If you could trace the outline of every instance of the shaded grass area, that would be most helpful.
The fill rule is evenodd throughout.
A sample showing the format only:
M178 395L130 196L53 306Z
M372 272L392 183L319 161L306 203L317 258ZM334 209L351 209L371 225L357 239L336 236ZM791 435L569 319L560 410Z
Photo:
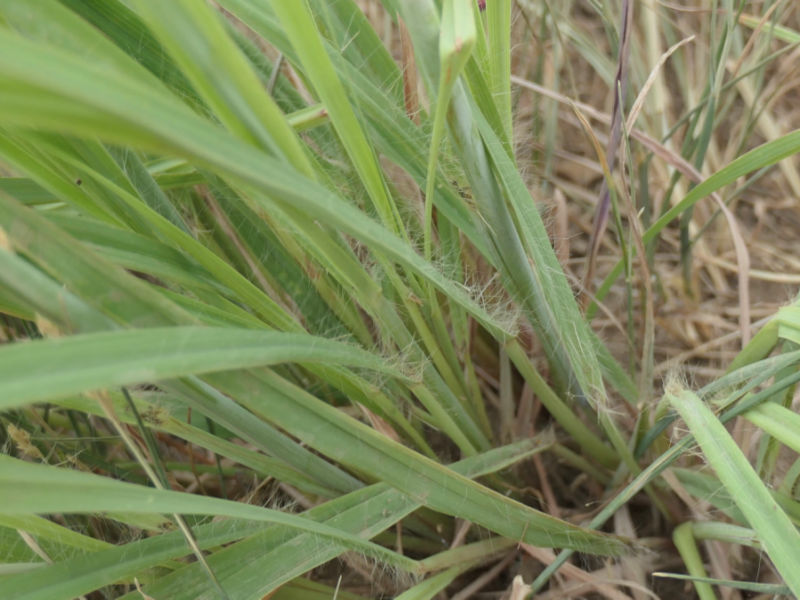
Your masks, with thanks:
M683 3L474 0L130 1L10 0L0 6L0 432L0 596L19 598L449 598L742 598L797 594L800 452L795 395L800 342L796 234L800 193L797 70L800 11L793 1Z

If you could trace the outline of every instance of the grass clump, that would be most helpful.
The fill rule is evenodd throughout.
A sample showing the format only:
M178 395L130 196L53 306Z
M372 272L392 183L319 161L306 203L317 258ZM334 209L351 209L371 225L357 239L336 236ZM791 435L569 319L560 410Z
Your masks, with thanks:
M799 593L796 484L800 473L794 396L800 358L791 223L800 186L795 159L800 144L790 84L800 24L791 0L759 3L714 2L700 10L655 3L536 3L525 0L147 1L7 0L0 9L0 346L0 403L4 455L0 457L0 596L14 598L380 598L671 597L692 586L700 598Z

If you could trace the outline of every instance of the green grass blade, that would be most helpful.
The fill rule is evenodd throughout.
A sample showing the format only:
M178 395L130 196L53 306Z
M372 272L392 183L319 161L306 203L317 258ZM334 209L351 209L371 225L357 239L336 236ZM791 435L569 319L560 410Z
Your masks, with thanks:
M0 526L26 531L38 540L46 539L56 542L61 545L68 546L87 552L96 552L113 547L113 545L98 539L80 533L41 517L34 515L17 515L1 514L0 519Z
M463 572L464 568L452 567L451 568L431 577L407 590L401 594L395 597L395 600L430 600L443 590L459 576Z
M274 477L296 487L305 493L316 495L325 498L335 497L339 488L326 486L323 478L312 477L308 472L296 469L284 460L271 457L232 442L187 423L179 417L178 411L182 412L186 409L183 404L166 394L155 394L149 402L136 398L137 409L144 415L148 426L157 431L161 431L178 437L221 456L229 458L250 469L266 477ZM53 401L58 406L102 417L106 415L95 400L81 396ZM119 421L132 425L136 423L134 416L126 408L121 393L108 393ZM343 489L354 489L351 484Z
M165 298L153 292L148 284L106 261L82 246L69 236L32 210L24 207L0 194L0 225L5 231L9 241L14 250L28 256L53 278L67 284L68 290L99 313L107 315L112 321L119 321L135 326L161 326L178 323L191 325L195 322L190 315ZM109 294L109 289L115 290L113 295Z
M80 293L84 301L94 304L98 311L77 303L72 297L23 261L13 261L29 275L10 280L10 286L45 290L49 292L29 297L42 315L51 315L52 322L68 330L80 325L86 331L112 328L115 321L126 325L162 325L176 323L192 323L192 317L157 295L142 281L109 265L95 255L76 245L74 241L33 212L10 203L0 213L0 225L6 224L11 240L16 242L48 267L48 271L64 281L70 289ZM358 482L302 448L222 395L184 383L172 382L172 386L180 385L194 407L265 451L283 457L286 461L334 489L349 490L358 486ZM114 321L109 320L99 310L109 313Z
M59 203L59 199L30 178L23 178L5 177L0 179L0 191L16 199L23 204L30 206Z
M310 536L293 534L275 529L243 541L209 559L214 569L229 590L245 597L257 597L268 593L282 582L297 576L339 555L346 548L336 544L323 544L316 540L308 546ZM344 530L367 536L372 536L389 527L405 515L422 505L385 484L378 484L313 508L303 515ZM197 565L189 565L181 572L173 574L149 589L154 595L184 600L212 600L207 590L197 578ZM471 457L451 465L453 470L467 477L474 477L485 474L509 461L524 454L525 447L517 445L501 448L481 456ZM496 459L487 460L493 453Z
M125 268L152 275L163 281L176 283L194 291L204 291L204 296L212 292L230 295L230 290L219 284L217 278L211 277L206 270L202 268L171 246L144 236L82 217L54 214L47 215L51 222L70 235L88 245L100 255Z
M227 129L243 140L270 152L274 157L286 160L306 176L313 177L313 169L297 136L272 98L265 92L261 83L243 55L227 34L218 14L209 5L189 0L178 0L162 6L146 1L137 1L133 3L144 20L206 102L215 112Z
M745 418L796 452L800 453L800 415L778 404L771 402L767 402L743 414Z
M789 595L792 591L786 586L775 584L768 584L752 582L745 582L679 574L660 572L654 572L652 576L694 582L696 585L701 584L716 585L722 587L728 587L736 589L774 597L784 595ZM716 598L713 594L711 597Z
M291 531L266 531L263 525L244 521L230 520L195 527L199 546L208 548L246 537L252 538L241 543L237 551L209 557L216 570L224 579L228 568L235 568L225 587L232 593L237 583L252 594L251 586L255 584L264 595L283 581L343 552L346 548L336 542L329 544L317 538L313 547L313 564L308 563L309 555L303 556L299 565L295 555L304 550L297 542L298 533ZM189 549L179 532L172 532L53 565L39 571L36 578L22 576L0 582L0 594L19 594L20 600L71 598L115 581L128 578L141 570L188 553ZM328 523L344 531L363 535L363 523L369 523L376 532L385 523L391 523L420 505L406 500L398 502L403 496L383 483L341 497L308 511L304 516L310 519ZM506 446L452 465L455 470L469 477L484 475L509 465L540 449L533 441L527 441ZM175 592L183 594L203 593L208 584L193 577L186 589ZM254 572L261 571L257 582L241 576L246 564ZM241 551L250 545L260 547L260 551ZM184 574L176 574L171 578L182 582ZM199 564L184 569L190 574ZM271 579L270 573L281 575ZM255 536L261 531L266 532L261 536Z
M513 140L512 125L512 103L510 83L511 67L511 22L512 0L495 0L487 3L486 9L487 17L488 52L490 64L488 70L491 93L498 110L503 128L503 138L506 149L510 147Z
M739 22L753 29L759 28L761 35L768 35L790 44L796 44L800 43L800 32L782 25L771 23L765 27L761 28L761 19L757 18L752 15L741 14L739 17Z
M176 531L144 539L60 562L40 568L36 573L36 577L26 576L10 577L0 581L0 593L21 600L42 600L71 599L118 581L125 581L151 567L188 554L190 550L181 532ZM193 532L200 548L205 549L232 542L264 529L264 525L249 521L227 520L193 527Z
M372 354L343 343L306 335L216 328L175 327L107 332L3 346L0 350L0 407L6 409L30 403L92 390L177 378L189 375L291 362L325 362L373 369L397 376L399 373Z
M800 574L795 567L800 561L800 534L786 514L780 508L743 454L714 414L693 393L686 391L677 391L669 394L670 401L679 412L695 437L708 461L747 519L749 524L757 533L765 549L786 583L795 595L800 595Z
M328 111L331 120L381 219L382 223L393 233L404 236L405 230L396 207L389 197L377 158L369 144L359 121L350 103L323 44L315 22L306 2L284 2L280 0L271 4L294 48L299 58L301 71L306 75Z
M392 441L271 373L262 372L252 382L243 376L209 375L207 381L252 410L304 441L325 455L393 486L434 510L467 519L507 537L525 540L534 545L580 547L586 552L617 554L625 551L626 541L616 537L599 534L587 535L584 530L539 512L458 475L448 469Z
M425 214L423 240L425 258L430 260L432 256L432 227L438 156L445 131L446 117L453 88L469 58L475 44L476 34L471 0L445 0L443 5L442 28L439 45L440 77L436 99L432 136L428 160L425 197Z
M675 528L672 536L673 542L678 550L682 559L693 579L695 589L700 600L716 600L716 596L708 583L700 580L708 577L693 533L693 526L692 522L685 522Z
M269 600L367 600L366 597L348 592L338 588L319 583L303 577L298 577L275 591Z
M393 564L412 571L416 569L415 562L355 536L301 517L270 509L208 497L165 490L160 490L117 481L87 473L25 462L5 456L0 456L0 496L4 513L13 514L108 512L202 514L279 524L340 541L353 549L376 555Z
M0 56L27 56L31 61L0 62L0 81L7 81L18 94L0 96L0 106L10 109L3 116L13 115L13 120L93 136L98 135L134 145L186 154L215 171L262 190L281 203L353 236L378 253L427 280L471 314L497 337L506 337L505 328L468 296L461 287L446 278L404 242L338 196L264 154L229 137L216 127L189 113L172 99L156 95L114 72L89 66L61 53L34 45L5 34L0 34ZM30 102L29 94L37 93L25 83L32 76L31 84L38 90L49 89L41 98L44 104ZM149 110L127 111L132 105L148 106Z
M379 36L386 33L375 29L360 5L353 0L339 0L333 3L326 0L311 0L309 4L313 14L325 19L325 36L323 42L330 57L334 62L337 56L357 67L364 76L375 85L380 86L387 95L388 104L403 105L402 74L390 51ZM349 86L347 78L341 78L342 85ZM256 2L256 9L263 9L264 4Z
M60 327L67 328L67 323L77 331L90 332L112 328L114 322L100 315L80 298L76 296L22 258L3 249L0 249L0 286L5 290L12 291L27 304L27 309L32 311L31 318L35 318L37 314Z

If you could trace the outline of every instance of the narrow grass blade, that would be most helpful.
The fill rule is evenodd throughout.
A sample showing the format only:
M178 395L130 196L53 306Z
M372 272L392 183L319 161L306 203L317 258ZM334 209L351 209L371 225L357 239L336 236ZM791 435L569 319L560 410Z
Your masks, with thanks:
M453 88L469 58L476 39L475 25L471 0L445 0L442 10L442 30L439 42L440 78L436 98L432 136L428 160L425 194L425 215L423 241L425 258L430 260L432 256L432 231L433 213L438 157L443 137L445 133L446 115L449 106Z
M70 293L79 296L84 305L92 306L96 313L94 320L85 312L81 324L87 324L93 320L106 324L121 321L134 326L149 327L180 323L186 325L195 323L191 316L164 297L154 293L148 284L121 269L109 263L78 243L35 211L22 206L7 197L0 195L0 225L5 231L11 247L16 251L25 255L56 280L66 284ZM115 289L114 295L109 295L109 289ZM60 321L68 315L64 314L56 322Z
M487 17L487 29L489 65L488 73L491 93L503 126L503 133L502 138L508 148L513 141L512 125L512 102L510 86L511 60L511 22L512 0L494 0L487 3L486 9Z
M717 579L713 578L662 572L654 572L652 577L657 577L674 579L694 582L696 584L700 583L725 587L751 592L758 594L774 596L789 595L792 591L786 586L775 584L765 584L754 582L746 582L730 580ZM717 598L712 592L711 598Z
M48 272L63 281L70 290L81 296L83 304L23 260L16 259L10 264L19 266L23 275L9 280L9 286L13 289L23 286L39 314L49 315L53 322L68 330L74 327L87 331L114 328L116 322L129 326L146 326L193 323L192 317L158 294L143 281L111 265L75 242L41 216L0 196L0 203L5 203L0 211L0 225L6 225L10 241L47 267ZM360 485L356 480L298 445L226 397L197 382L171 382L170 386L178 386L193 407L269 454L280 457L295 467L334 489L348 491ZM31 296L33 290L44 291ZM11 256L0 251L0 257Z
M695 437L708 461L747 519L750 526L757 532L766 551L789 587L795 595L800 595L800 574L796 568L800 561L800 534L786 514L777 504L741 451L712 411L692 392L676 390L668 395L671 402L679 412Z
M752 423L762 429L785 445L800 453L800 415L778 404L771 402L766 402L747 412L743 416Z
M323 479L312 477L307 473L294 468L284 459L274 458L232 442L193 426L178 418L178 411L183 409L183 403L179 403L168 394L158 393L151 398L153 403L136 398L138 409L145 416L148 426L157 431L162 431L175 436L220 455L229 458L261 475L278 479L296 487L305 493L317 495L323 498L336 497L338 487L327 488ZM93 399L81 396L52 401L57 406L103 417L104 413ZM126 410L120 393L110 393L118 419L129 424L135 424L135 418ZM355 481L350 481L342 489L353 489Z
M79 513L107 512L203 514L280 524L340 541L355 550L360 550L379 557L388 562L412 571L416 569L415 562L355 536L301 517L270 509L208 497L165 490L160 490L117 481L87 473L25 462L5 456L0 456L0 498L4 514Z
M446 588L459 575L463 572L464 568L452 567L451 568L431 577L407 590L401 594L395 597L395 600L429 600L435 597L438 593Z
M405 229L396 207L389 196L377 159L368 141L322 42L320 34L306 2L286 2L278 0L270 4L278 17L300 60L300 68L306 75L328 111L330 118L384 225L395 234L405 238Z
M800 44L800 32L780 24L771 23L761 30L761 35L769 35L790 44ZM740 23L754 29L758 28L762 26L761 19L753 15L745 14L739 14L739 21Z
M275 591L269 598L269 600L367 600L366 597L344 591L341 588L328 586L302 577L298 577Z
M583 322L573 296L548 240L544 227L521 177L496 134L477 108L464 85L457 85L453 92L452 108L448 114L448 122L456 153L468 177L483 225L482 232L485 237L490 259L497 265L507 289L525 310L543 344L552 371L560 386L588 399L602 398L603 385L597 358L592 350L593 344L581 344L572 330ZM430 89L435 89L440 66L433 58L437 53L440 28L433 3L427 0L402 3L399 8L413 38L418 62L422 67ZM552 313L562 307L578 316L574 319L560 319ZM532 236L531 224L543 235ZM558 296L556 300L548 302L547 295ZM498 168L500 154L506 163ZM510 211L509 203L518 203ZM524 219L529 220L522 225L517 225Z
M682 559L693 579L695 589L700 600L716 600L716 596L708 582L699 581L708 577L693 534L692 522L685 522L675 528L672 538L675 545Z
M546 515L454 473L450 470L392 441L273 374L264 371L252 380L244 374L233 377L208 375L209 382L247 407L315 448L323 454L391 485L434 510L467 519L507 537L523 540L533 545L579 547L588 553L617 554L624 552L629 543L624 539L597 533L589 534L583 529Z
M112 548L112 544L80 533L41 517L34 515L18 515L0 514L0 526L24 531L38 539L47 539L62 545L77 549L84 552L95 552Z
M302 536L288 530L266 531L264 525L245 521L231 520L197 526L195 530L199 545L203 548L218 546L241 538L251 538L241 542L238 550L222 555L208 557L219 574L230 593L236 591L236 583L253 595L252 586L256 585L262 595L289 579L343 552L346 548L338 543L328 544L316 537L313 552L303 555ZM115 581L128 578L142 570L188 553L189 549L179 532L171 532L49 566L41 570L36 578L21 576L0 582L0 593L24 600L42 600L69 599ZM331 524L344 531L363 536L365 522L376 532L420 506L408 499L398 502L402 494L381 483L343 496L314 508L303 515L307 518ZM452 465L453 469L469 477L484 475L505 467L540 449L533 441L527 441L499 448ZM179 582L187 575L191 583L180 583L185 589L179 592L184 594L203 593L208 585L190 574L200 565L194 565L170 578ZM240 577L246 569L262 574L256 580Z
M302 211L310 218L320 220L355 237L381 255L426 279L472 315L497 337L504 338L507 334L505 326L499 323L456 285L416 253L409 245L332 192L309 180L285 165L227 135L218 128L194 115L173 99L153 92L113 71L91 67L73 57L17 39L0 31L0 56L28 57L31 64L22 65L20 60L0 62L0 81L7 81L17 94L0 96L0 108L7 108L3 116L13 115L13 120L85 135L106 137L136 146L175 151L181 156L188 152L200 164L268 193L283 204ZM42 93L42 88L50 90L43 94L44 105L33 103L23 93ZM133 105L147 110L127 111Z
M284 333L210 328L176 327L108 332L8 345L0 348L0 407L7 409L29 403L91 390L176 378L188 375L290 362L325 362L376 369L399 375L372 354L349 345L311 336Z
M136 0L132 4L207 104L212 108L226 128L239 138L269 152L276 158L287 161L306 176L313 177L314 171L298 137L289 125L277 104L265 91L256 74L231 38L227 34L218 14L209 5L188 0L177 0L163 6L145 0Z
M311 537L304 534L296 535L276 529L248 538L210 558L210 563L228 589L245 597L260 597L281 584L341 554L345 548L337 544L322 544L314 538L314 544L309 544ZM386 484L378 484L313 508L303 515L309 518L324 520L327 524L368 537L386 529L421 505ZM159 582L148 590L156 595L181 600L214 600L198 578L198 565L191 565ZM467 477L475 477L501 465L506 460L513 460L513 446L509 446L479 457L472 457L451 465L453 470ZM518 445L517 450L521 452L524 448ZM420 573L429 569L421 567ZM496 458L488 460L493 453ZM484 467L477 466L483 461Z
M69 323L74 329L88 333L113 328L113 322L100 314L81 299L22 258L1 248L0 250L0 288L14 293L18 298L26 303L31 319L35 319L37 314L62 327Z
M0 191L15 198L20 202L28 206L42 205L59 203L59 198L50 193L45 189L31 179L23 177L4 177L0 179Z

